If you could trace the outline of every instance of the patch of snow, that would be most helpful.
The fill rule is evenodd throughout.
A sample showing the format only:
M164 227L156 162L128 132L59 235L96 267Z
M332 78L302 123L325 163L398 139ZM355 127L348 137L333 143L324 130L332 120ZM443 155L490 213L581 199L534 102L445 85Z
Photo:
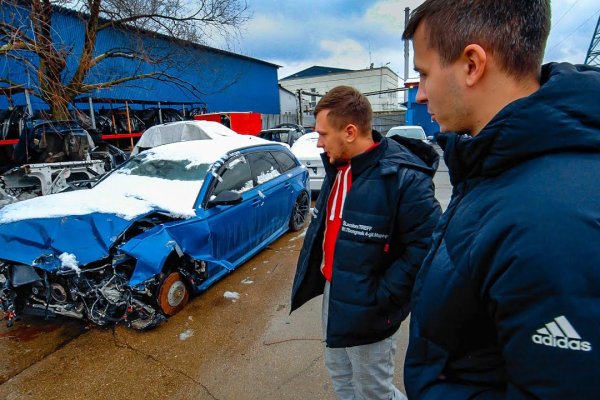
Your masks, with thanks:
M93 188L38 197L8 205L0 209L0 223L7 223L15 221L36 218L47 218L96 213L116 214L128 220L156 209L162 209L173 214L187 218L195 216L194 204L203 181L186 181L170 180L118 173L114 173Z
M234 302L240 298L240 294L236 292L226 291L224 293L224 297L227 299L233 300Z
M188 329L183 332L179 334L179 339L183 341L188 339L193 336L194 332L192 329Z
M247 277L245 278L240 282L243 284L252 284L255 282L253 281L248 277Z
M275 178L276 177L282 174L278 171L272 166L270 171L261 173L257 178L258 184L261 184Z
M241 189L237 190L232 190L235 192L240 194L245 192L253 188L254 187L253 182L254 181L247 181Z
M73 270L78 274L76 275L80 275L81 271L79 267L79 265L75 255L70 253L65 252L58 256L62 264L62 267L65 267Z

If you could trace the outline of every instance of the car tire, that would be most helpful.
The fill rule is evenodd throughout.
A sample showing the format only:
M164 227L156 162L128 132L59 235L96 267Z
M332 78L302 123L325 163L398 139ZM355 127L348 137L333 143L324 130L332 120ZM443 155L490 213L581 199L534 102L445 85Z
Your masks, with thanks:
M182 275L178 272L172 272L166 276L162 282L158 291L157 302L161 312L168 316L174 315L183 309L189 300L189 290L186 284L183 280Z
M310 207L310 200L308 195L306 192L302 192L298 197L295 202L293 207L292 212L289 223L289 227L291 231L297 231L301 230L304 226L308 216Z

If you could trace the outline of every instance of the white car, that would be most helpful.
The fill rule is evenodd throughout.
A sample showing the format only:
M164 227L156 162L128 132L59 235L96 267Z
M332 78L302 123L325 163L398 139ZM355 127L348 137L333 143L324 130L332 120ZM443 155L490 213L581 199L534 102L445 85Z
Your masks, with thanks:
M322 149L317 147L317 143L319 135L318 132L311 132L303 135L295 141L291 148L292 152L309 171L310 185L311 192L320 192L325 176L325 171L321 157Z
M429 145L431 143L429 139L426 135L424 129L420 126L414 126L408 125L406 126L397 126L393 127L387 132L386 137L399 136L408 138L421 140Z
M144 150L165 144L193 140L203 140L220 138L225 137L245 137L246 139L252 137L248 135L243 136L221 124L213 121L187 120L162 124L153 126L144 131L131 153L131 157Z

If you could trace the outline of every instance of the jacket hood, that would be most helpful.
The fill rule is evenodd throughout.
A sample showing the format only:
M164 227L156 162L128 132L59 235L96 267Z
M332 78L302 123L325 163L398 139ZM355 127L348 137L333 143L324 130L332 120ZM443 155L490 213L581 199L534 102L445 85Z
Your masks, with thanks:
M474 137L452 133L442 133L438 135L438 142L445 152L445 161L449 168L451 183L454 185L468 178L496 175L521 162L546 154L560 152L600 152L600 113L597 108L600 103L600 69L584 65L573 65L566 63L550 63L542 67L541 86L539 90L527 97L512 102L499 112L478 135Z
M363 153L356 156L351 160L353 176L358 176L367 167L375 161L379 163L384 174L397 171L399 167L405 167L421 171L431 176L435 175L439 162L439 156L433 147L419 140L395 136L391 138L383 137L378 132L374 131L373 136L374 141L379 143L379 145ZM322 153L321 156L323 163L328 174L334 174L338 171L334 166L330 164L326 153Z

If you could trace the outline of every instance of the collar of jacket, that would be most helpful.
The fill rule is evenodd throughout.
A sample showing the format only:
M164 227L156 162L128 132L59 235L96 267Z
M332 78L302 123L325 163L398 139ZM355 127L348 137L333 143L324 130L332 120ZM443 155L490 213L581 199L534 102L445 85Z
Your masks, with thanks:
M505 107L491 120L477 136L473 137L467 134L443 133L438 135L437 141L444 150L444 160L448 166L451 182L454 186L467 179L497 175L523 162L546 154L564 152L600 152L600 135L597 130L600 125L600 114L597 107L600 102L600 69L584 65L578 65L549 63L543 66L541 72L540 88L530 96L516 100Z
M382 136L378 133L374 131L373 136L374 142L378 142L380 144L373 148L354 157L350 160L352 171L352 175L353 179L357 177L370 166L376 164L388 148L388 144L386 140L382 140ZM322 152L321 156L326 173L331 180L337 173L337 168L331 164L325 152Z

